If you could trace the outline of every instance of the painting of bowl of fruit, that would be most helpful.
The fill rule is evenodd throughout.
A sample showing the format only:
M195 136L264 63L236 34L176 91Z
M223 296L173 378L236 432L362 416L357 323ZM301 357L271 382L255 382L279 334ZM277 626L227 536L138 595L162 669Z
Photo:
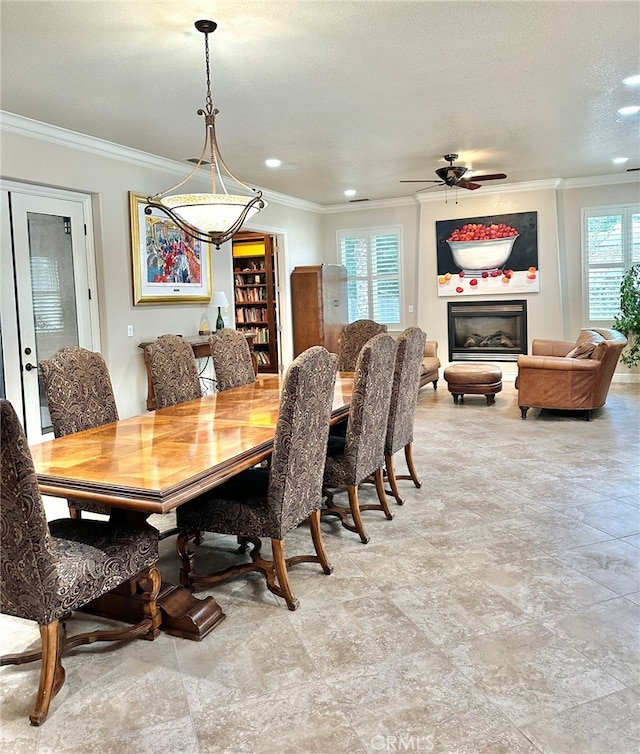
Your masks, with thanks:
M462 270L475 271L489 270L503 267L509 258L515 242L519 235L517 230L511 226L504 223L489 224L468 223L458 229L453 230L447 241L452 253L455 264Z

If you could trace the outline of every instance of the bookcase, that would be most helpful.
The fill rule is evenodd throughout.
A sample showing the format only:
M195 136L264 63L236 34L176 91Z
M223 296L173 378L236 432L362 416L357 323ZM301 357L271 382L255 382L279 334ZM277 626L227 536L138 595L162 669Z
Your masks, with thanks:
M234 236L232 243L234 282L235 325L238 330L254 332L253 346L258 365L258 372L277 373L279 361L275 279L273 241L272 236L246 232L242 232Z

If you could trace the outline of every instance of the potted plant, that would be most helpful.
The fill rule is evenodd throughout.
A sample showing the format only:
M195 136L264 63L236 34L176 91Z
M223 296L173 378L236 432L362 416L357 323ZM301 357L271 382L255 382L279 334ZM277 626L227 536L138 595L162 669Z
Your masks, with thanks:
M628 338L629 343L620 358L625 365L631 368L640 364L640 264L635 264L623 276L620 287L620 314L614 318L614 326Z

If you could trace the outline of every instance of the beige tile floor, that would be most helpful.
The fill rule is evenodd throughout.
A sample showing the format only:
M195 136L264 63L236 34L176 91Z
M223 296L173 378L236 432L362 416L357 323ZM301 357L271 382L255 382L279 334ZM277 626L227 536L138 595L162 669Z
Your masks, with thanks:
M200 644L162 635L157 641L79 648L66 658L67 679L43 728L30 728L27 717L37 687L38 669L30 665L0 670L1 753L178 752L182 753L341 754L383 752L621 754L640 750L640 385L613 384L606 407L589 422L557 413L532 411L521 421L513 383L507 383L492 408L473 395L455 407L443 383L437 393L426 387L420 393L414 453L424 487L401 483L406 502L389 522L376 512L363 514L372 540L367 546L334 523L325 523L325 541L336 571L327 578L315 566L301 565L290 574L302 607L293 614L268 592L258 577L236 581L211 590L227 614L225 622ZM0 653L32 647L38 635L31 623L0 617ZM175 578L177 568L172 539L161 542L163 574ZM288 552L308 551L309 531L303 526L288 539ZM205 543L231 548L230 540L208 535ZM204 546L198 555L201 563L220 557ZM72 624L87 625L91 620L75 617Z

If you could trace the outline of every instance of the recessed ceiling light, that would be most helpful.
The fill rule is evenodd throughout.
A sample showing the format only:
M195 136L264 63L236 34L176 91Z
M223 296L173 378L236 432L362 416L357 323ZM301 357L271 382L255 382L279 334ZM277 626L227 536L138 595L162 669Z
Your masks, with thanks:
M640 112L640 105L635 105L633 106L628 106L618 109L618 113L623 116L627 116L634 115Z
M624 79L623 78L623 83L628 86L640 86L640 74L636 74L638 75L633 75Z
M355 196L357 192L356 191L355 189L348 189L344 191L344 195L348 197L350 197Z
M270 158L265 160L265 165L271 168L275 168L280 167L282 163L280 159L274 158Z
M625 163L630 159L627 157L618 157L616 158L612 158L612 162L617 165L620 165Z

